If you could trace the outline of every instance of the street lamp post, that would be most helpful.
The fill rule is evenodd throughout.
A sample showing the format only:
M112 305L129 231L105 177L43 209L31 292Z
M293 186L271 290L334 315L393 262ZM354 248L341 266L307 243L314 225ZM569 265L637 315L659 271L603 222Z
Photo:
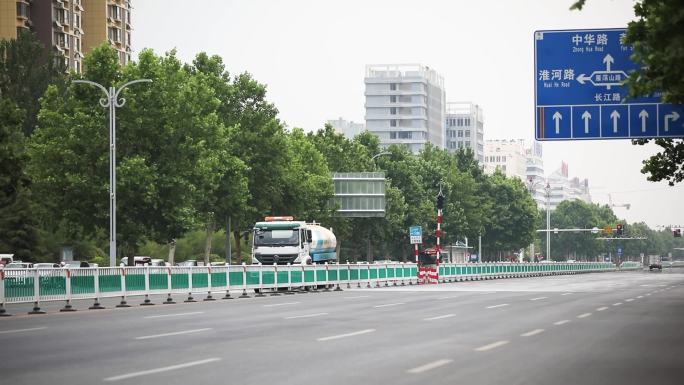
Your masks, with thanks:
M117 89L113 87L106 88L100 84L89 80L74 80L73 83L80 84L86 84L94 86L98 88L104 92L105 96L99 100L99 104L105 108L109 108L109 136L110 158L109 164L110 178L110 247L109 251L110 261L110 266L116 266L116 134L115 130L116 126L116 116L115 112L117 107L122 107L126 101L124 98L119 99L119 95L123 89L133 84L146 82L148 83L153 81L149 79L138 79L126 83Z

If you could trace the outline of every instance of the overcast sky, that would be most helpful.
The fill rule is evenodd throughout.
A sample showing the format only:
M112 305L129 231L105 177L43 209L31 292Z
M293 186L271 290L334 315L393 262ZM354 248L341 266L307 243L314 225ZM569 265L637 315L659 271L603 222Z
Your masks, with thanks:
M568 10L574 0L497 1L491 0L423 0L417 1L389 0L133 0L133 49L152 48L159 54L175 48L182 61L190 61L200 51L222 56L230 73L250 72L259 81L268 85L268 97L279 109L281 119L290 127L300 127L308 131L321 128L326 120L340 118L364 122L364 70L366 64L421 63L437 70L445 79L447 101L471 101L483 107L485 139L532 139L534 135L534 94L533 31L546 29L621 28L634 18L632 0L589 0L582 12ZM641 161L656 151L656 146L634 146L625 140L548 143L543 144L546 174L568 162L570 177L588 178L594 202L607 203L609 192L615 203L631 203L632 209L615 208L616 215L630 222L644 221L652 227L659 225L684 225L684 183L676 187L650 182L640 173Z

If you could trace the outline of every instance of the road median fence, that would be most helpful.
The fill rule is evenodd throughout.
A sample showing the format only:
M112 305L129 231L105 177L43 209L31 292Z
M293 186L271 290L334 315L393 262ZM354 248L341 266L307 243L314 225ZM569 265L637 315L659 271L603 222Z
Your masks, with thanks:
M116 297L122 299L118 307L128 306L127 297L144 296L143 305L151 303L149 295L167 295L166 303L174 303L172 296L187 296L186 302L194 302L192 294L206 294L205 300L214 300L213 294L224 293L223 299L231 299L231 293L241 293L240 297L247 297L249 292L254 291L258 297L269 291L274 295L279 295L279 288L285 295L300 291L327 291L355 287L374 287L418 284L418 269L415 263L393 263L389 264L332 264L310 265L244 265L197 267L124 267L35 269L12 269L0 270L0 316L8 315L4 305L15 303L34 303L32 314L41 313L40 304L47 301L65 301L64 311L73 311L71 304L74 299L93 299L94 303L91 309L103 308L99 302L101 298ZM615 271L617 266L612 263L591 262L587 263L519 263L441 264L438 268L438 279L440 283L462 281ZM635 268L624 265L622 269Z

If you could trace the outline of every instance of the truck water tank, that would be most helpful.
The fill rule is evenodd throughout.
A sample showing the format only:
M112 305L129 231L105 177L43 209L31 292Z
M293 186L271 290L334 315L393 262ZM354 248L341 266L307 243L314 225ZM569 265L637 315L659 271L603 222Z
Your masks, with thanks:
M337 244L335 235L330 230L318 225L307 225L307 229L312 231L312 241L310 250L310 254L314 263L329 262L336 262L336 246Z

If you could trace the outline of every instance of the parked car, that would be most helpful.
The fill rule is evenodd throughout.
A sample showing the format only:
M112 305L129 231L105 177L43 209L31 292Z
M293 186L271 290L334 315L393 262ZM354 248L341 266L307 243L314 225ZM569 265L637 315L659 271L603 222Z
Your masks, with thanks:
M166 261L162 259L151 259L150 264L150 266L166 266L168 265Z
M197 260L188 260L180 262L179 262L174 265L179 266L186 266L184 267L191 266L198 266L198 264Z
M32 266L35 268L45 269L58 268L60 267L60 265L56 263L36 263Z
M7 269L23 269L30 268L34 267L32 263L19 261L15 261L6 265L4 268Z
M68 267L69 268L87 268L92 266L87 262L85 261L65 261L60 265L64 268Z
M134 265L137 266L147 266L151 265L152 258L148 256L135 256L133 257L134 261ZM129 264L129 257L125 257L121 259L120 267L121 266L128 266Z

